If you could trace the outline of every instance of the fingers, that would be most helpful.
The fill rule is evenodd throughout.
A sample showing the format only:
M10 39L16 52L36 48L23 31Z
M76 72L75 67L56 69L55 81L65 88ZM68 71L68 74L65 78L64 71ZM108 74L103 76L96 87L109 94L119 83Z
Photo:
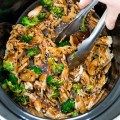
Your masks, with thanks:
M116 21L118 16L119 12L114 9L116 8L112 8L108 6L107 8L107 12L106 21L105 20L106 24L106 27L110 30L112 30L114 28L115 24Z
M92 0L80 0L79 5L81 9L85 7L90 3L91 3Z

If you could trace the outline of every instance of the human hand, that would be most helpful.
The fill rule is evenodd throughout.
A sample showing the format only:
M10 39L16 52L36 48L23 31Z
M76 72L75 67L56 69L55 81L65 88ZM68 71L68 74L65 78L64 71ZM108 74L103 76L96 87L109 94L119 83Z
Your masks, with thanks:
M114 28L115 24L115 23L120 12L120 0L99 0L99 2L101 2L107 5L107 14L105 24L106 22L106 27L110 30L112 30ZM79 4L81 9L88 5L89 4L90 4L92 0L80 0Z

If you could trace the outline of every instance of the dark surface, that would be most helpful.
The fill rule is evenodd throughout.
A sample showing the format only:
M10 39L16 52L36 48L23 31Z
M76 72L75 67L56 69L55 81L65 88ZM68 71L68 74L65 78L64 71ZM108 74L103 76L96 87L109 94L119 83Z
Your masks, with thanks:
M9 32L10 34L12 24L15 24L18 18L21 14L29 5L35 1L36 0L17 0L17 2L14 0L0 0L0 44L1 42L0 47L5 47L5 44L9 36ZM120 107L120 96L117 101L113 104L113 102L111 107L110 107L100 115L96 118L94 119L97 120L111 120L117 116L120 112L119 105ZM114 66L118 66L120 65L119 56L120 56L120 52L118 52L117 47L119 50L120 46L120 40L118 35L120 34L120 22L118 18L118 21L114 30L109 32L113 34L111 35L118 36L113 38L117 39L117 41L114 41L115 54L118 54L114 57L119 61L115 62ZM14 115L0 103L0 115L1 115L7 119L10 120L17 120L18 118ZM105 7L103 5L102 8L100 3L97 8L96 6L96 11L100 12L99 13L100 16L102 12ZM119 74L120 72L119 67L118 67L117 71L113 69L114 73ZM107 106L108 103L104 104L102 104L101 103L100 108ZM114 95L114 93L112 97L112 95L108 98L112 100ZM6 101L7 104L9 104L9 101ZM98 114L100 110L98 108ZM2 52L0 49L0 53ZM4 96L0 96L1 98ZM2 56L0 56L0 57L4 57ZM118 40L119 38L119 42ZM114 77L116 77L115 75ZM0 95L2 95L1 93Z

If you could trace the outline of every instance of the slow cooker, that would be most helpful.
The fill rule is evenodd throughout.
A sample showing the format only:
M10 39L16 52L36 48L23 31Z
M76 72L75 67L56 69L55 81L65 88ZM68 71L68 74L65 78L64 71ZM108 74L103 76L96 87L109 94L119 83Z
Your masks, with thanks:
M115 29L111 31L107 31L108 34L112 36L113 42L112 46L111 48L114 54L114 58L112 61L112 65L110 70L108 74L109 78L109 79L106 85L110 91L107 97L103 99L100 103L96 105L89 111L84 114L70 119L73 120L85 120L89 119L102 120L110 120L114 118L120 114L120 108L119 110L120 102L120 17L118 17L118 20L117 20ZM5 5L5 1L0 2L0 10L4 12L0 12L0 37L0 64L2 60L4 55L5 50L5 46L10 33L12 24L15 24L22 12L23 15L24 14L29 11L37 5L39 1L29 0L18 0L17 2L13 0L12 0L13 2L9 5L7 2L8 6L8 9ZM12 101L5 93L0 86L0 119L8 119L13 120L20 119L39 120L43 119L41 118L39 118L32 115L21 108ZM98 15L101 16L106 6L100 3L99 4L95 6L95 10ZM4 6L5 6L7 10L5 12Z

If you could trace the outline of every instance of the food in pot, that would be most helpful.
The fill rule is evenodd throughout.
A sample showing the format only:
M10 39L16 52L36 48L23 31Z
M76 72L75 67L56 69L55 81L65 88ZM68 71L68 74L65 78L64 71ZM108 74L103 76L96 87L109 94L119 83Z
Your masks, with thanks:
M84 113L89 110L105 96L107 95L107 90L104 86L108 80L107 75L109 69L111 65L111 60L113 56L109 48L112 43L111 37L101 35L98 39L91 51L86 60L76 68L70 70L68 65L67 58L70 54L74 53L77 49L78 44L82 42L86 37L88 37L94 27L96 26L97 20L93 15L94 11L89 12L89 14L83 18L82 22L80 25L80 30L74 34L66 38L60 42L56 44L55 41L55 37L57 36L56 29L60 24L66 24L72 21L80 10L79 6L77 4L74 0L40 0L38 6L27 14L27 15L22 17L19 24L14 25L10 36L6 46L6 50L3 62L3 68L1 68L0 73L2 78L0 81L2 87L6 92L14 101L20 105L25 107L33 114L40 117L45 117L53 119L62 119L77 116ZM3 73L6 75L2 77Z

